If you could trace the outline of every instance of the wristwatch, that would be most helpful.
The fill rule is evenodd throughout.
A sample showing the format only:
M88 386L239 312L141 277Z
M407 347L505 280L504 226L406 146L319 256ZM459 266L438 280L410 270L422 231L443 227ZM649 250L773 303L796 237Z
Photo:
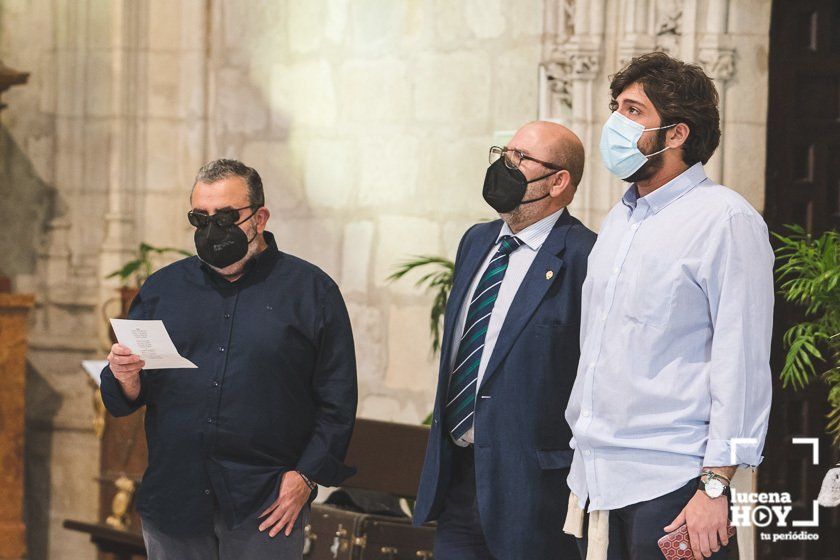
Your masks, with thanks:
M703 471L698 480L698 486L700 490L704 491L709 498L714 499L724 495L730 497L730 493L729 480L711 471ZM707 480L704 482L704 476Z

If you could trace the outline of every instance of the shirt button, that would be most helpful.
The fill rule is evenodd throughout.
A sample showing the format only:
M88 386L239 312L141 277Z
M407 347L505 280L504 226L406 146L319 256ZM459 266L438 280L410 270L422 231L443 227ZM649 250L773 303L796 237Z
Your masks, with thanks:
M618 268L620 267L615 267L614 266L613 273L618 274L620 269Z
M224 347L220 346L218 349L219 352L224 352Z
M590 411L588 410L584 410L583 409L582 414L585 417L589 417L590 415Z
M219 386L219 382L217 381L213 381L213 385L214 387L218 387Z
M633 230L637 230L639 226L638 224L633 224L631 228Z
M207 420L208 423L213 423L214 421L215 420L211 417L208 417Z
M225 313L224 316L225 319L229 319L230 318L230 314L229 313Z
M586 456L590 456L591 455L591 451L589 450L584 450L583 454Z
M210 489L205 489L204 492L205 495L210 495L211 492Z
M595 363L594 362L590 362L588 365L589 369L594 369L595 365Z

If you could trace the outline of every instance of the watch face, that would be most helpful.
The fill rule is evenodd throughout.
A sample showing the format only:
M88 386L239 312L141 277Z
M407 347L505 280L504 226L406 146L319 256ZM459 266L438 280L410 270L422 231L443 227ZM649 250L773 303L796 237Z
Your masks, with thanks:
M707 495L711 498L716 498L722 495L724 490L724 485L720 480L716 479L711 479L705 483L705 491Z

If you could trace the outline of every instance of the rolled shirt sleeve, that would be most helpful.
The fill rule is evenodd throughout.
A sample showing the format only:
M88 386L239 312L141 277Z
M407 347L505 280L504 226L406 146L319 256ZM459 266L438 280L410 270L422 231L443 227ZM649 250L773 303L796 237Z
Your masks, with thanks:
M765 223L756 215L738 213L729 216L718 230L718 236L710 240L709 254L704 260L706 289L713 330L711 345L710 378L711 407L708 438L703 466L730 466L755 467L760 463L767 430L771 402L772 384L769 364L774 298L773 267L774 257Z

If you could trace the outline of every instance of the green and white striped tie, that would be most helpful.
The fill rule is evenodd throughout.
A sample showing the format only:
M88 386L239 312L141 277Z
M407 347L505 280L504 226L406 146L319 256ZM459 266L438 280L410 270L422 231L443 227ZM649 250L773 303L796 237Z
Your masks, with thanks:
M476 395L476 384L487 331L492 311L503 279L509 263L509 255L523 243L516 237L505 235L500 238L498 249L487 266L474 292L469 307L453 370L450 374L445 411L445 425L452 437L457 440L467 432L472 425Z

